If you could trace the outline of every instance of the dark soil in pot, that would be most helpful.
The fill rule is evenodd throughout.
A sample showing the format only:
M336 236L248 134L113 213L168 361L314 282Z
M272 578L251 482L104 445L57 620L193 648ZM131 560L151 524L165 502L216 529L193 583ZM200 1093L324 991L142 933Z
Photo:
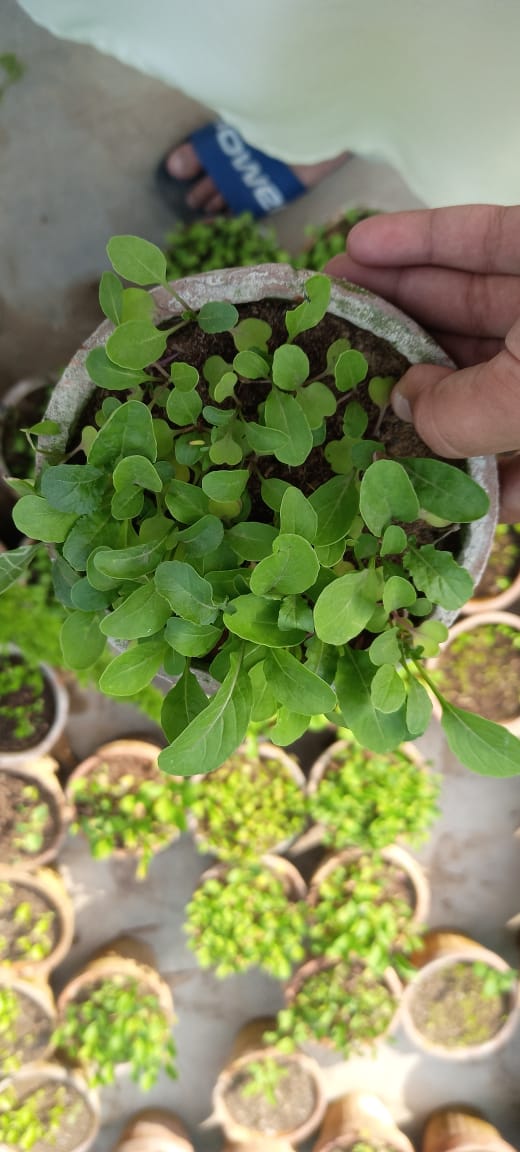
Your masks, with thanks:
M501 1029L510 1012L511 994L499 991L492 995L483 995L483 977L472 962L460 961L443 967L423 978L410 1005L410 1013L415 1027L431 1043L453 1049L480 1045L492 1039Z
M511 585L520 568L520 525L511 525L499 524L495 531L495 535L490 554L483 576L476 588L474 594L475 600L482 600L497 597Z
M25 477L30 478L34 473L34 453L22 429L29 428L42 419L55 384L55 380L42 381L41 387L36 387L18 400L13 406L6 409L3 421L2 438L3 455L8 476Z
M491 720L502 722L513 720L520 713L520 633L508 625L490 623L479 626L458 636L440 653L432 676L437 686L450 702Z
M42 1057L49 1045L53 1029L53 1021L39 1002L17 988L16 993L19 1005L19 1011L13 1026L14 1036L9 1035L6 1042L0 1033L0 1074L6 1070L5 1065L13 1056L17 1056L17 1066L24 1064ZM0 987L0 997L4 988Z
M18 752L35 747L50 729L55 715L54 697L50 686L37 665L29 665L19 653L4 653L0 653L0 751L11 752Z
M81 1145L91 1135L93 1123L92 1111L84 1097L71 1081L60 1081L52 1079L39 1079L36 1075L34 1079L24 1078L19 1097L21 1101L34 1092L41 1094L37 1113L43 1121L57 1103L63 1110L58 1131L49 1136L49 1139L38 1139L31 1147L31 1152L70 1152Z
M9 865L24 861L30 862L32 855L41 855L55 842L59 828L58 813L50 795L43 789L39 789L37 782L11 773L2 772L0 767L0 862Z
M12 881L0 881L0 963L20 964L27 960L28 965L33 960L41 961L52 953L60 936L59 914L45 896L34 888L13 878Z
M276 1060L282 1071L279 1081L270 1094L260 1091L253 1094L249 1091L251 1077L246 1065L237 1071L225 1093L225 1102L234 1122L256 1132L262 1132L267 1136L281 1134L301 1128L312 1114L316 1103L316 1095L314 1081L306 1069L293 1061L281 1058Z

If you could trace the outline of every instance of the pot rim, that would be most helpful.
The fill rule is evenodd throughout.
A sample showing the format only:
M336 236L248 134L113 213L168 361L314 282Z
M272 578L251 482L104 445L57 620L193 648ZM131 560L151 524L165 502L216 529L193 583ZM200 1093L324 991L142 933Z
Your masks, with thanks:
M21 857L20 861L7 866L12 870L19 870L23 872L32 871L53 862L57 857L65 837L70 817L70 811L65 794L53 770L45 765L38 768L38 762L30 760L19 764L0 764L0 776L5 775L17 776L27 780L28 784L34 784L38 789L46 803L50 803L54 811L56 819L56 833L48 848L38 853ZM0 864L0 869L4 866Z
M90 1114L91 1121L89 1133L85 1139L69 1147L68 1152L88 1152L98 1134L100 1125L100 1103L98 1093L87 1085L80 1069L70 1069L49 1060L42 1059L25 1064L19 1071L0 1081L0 1091L18 1079L22 1080L35 1077L47 1078L62 1083L70 1083L82 1097Z
M59 965L68 954L72 946L74 935L74 906L61 875L57 870L50 868L41 868L34 872L0 864L0 880L14 885L18 884L31 889L42 896L56 913L60 921L60 929L55 947L43 960L26 962L22 961L8 964L7 968L31 979L35 976L45 979L51 971Z
M520 632L520 617L514 613L501 611L486 611L464 616L450 627L448 637L440 646L440 653L448 651L451 644L459 635L490 624L504 624ZM520 736L520 710L518 715L507 721L495 721L516 736ZM433 705L433 714L439 722L442 715L442 709L436 696L428 689ZM438 665L438 656L427 660L426 665L427 670L435 670Z
M395 865L404 871L412 886L415 898L415 903L410 923L412 927L427 923L430 906L430 888L424 870L417 860L406 850L398 844L392 844L377 852L351 846L339 852L333 852L319 866L312 875L309 886L309 896L315 899L319 891L320 884L334 869L342 864L353 862L363 856L381 856L384 862Z
M56 743L65 727L68 718L69 702L68 694L53 668L44 662L39 661L38 665L50 689L54 704L54 718L47 732L38 743L20 752L14 752L0 751L0 768L9 767L23 766L50 751ZM2 647L10 653L19 653L24 656L23 650L10 643Z

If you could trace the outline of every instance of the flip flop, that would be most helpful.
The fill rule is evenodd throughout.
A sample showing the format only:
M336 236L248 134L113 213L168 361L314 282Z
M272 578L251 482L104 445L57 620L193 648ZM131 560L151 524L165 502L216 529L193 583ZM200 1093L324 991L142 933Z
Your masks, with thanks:
M228 214L235 215L248 212L258 219L281 208L304 193L307 189L287 165L248 145L234 128L220 121L205 126L186 138L193 146L204 172L212 178L228 207ZM162 193L178 218L186 222L207 218L207 214L189 207L186 202L186 195L200 178L200 174L191 180L182 180L171 175L166 166L165 156L157 168L156 176Z

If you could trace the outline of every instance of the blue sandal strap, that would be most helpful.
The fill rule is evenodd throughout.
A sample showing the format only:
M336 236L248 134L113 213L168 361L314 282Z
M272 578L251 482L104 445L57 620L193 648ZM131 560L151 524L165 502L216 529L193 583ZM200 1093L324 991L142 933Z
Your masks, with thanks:
M211 177L233 213L250 212L256 217L261 217L282 207L305 192L306 188L287 165L248 145L236 130L222 121L207 125L191 134L189 139L203 168Z

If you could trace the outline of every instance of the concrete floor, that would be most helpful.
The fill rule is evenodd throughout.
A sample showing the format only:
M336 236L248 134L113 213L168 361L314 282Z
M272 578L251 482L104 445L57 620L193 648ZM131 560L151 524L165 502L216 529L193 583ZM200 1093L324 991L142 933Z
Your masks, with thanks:
M153 168L166 148L204 120L204 110L187 98L91 50L56 40L30 22L13 0L1 0L0 52L16 52L26 72L0 99L0 262L3 272L0 294L0 392L23 375L61 367L97 321L97 279L105 264L105 244L112 233L134 232L160 243L172 221L153 185ZM78 931L72 955L58 974L61 982L93 948L121 929L135 932L155 946L160 967L173 986L179 1020L176 1035L180 1057L180 1080L158 1085L148 1099L176 1108L191 1127L200 1152L221 1145L218 1137L194 1129L209 1114L211 1087L237 1027L249 1016L274 1010L281 1004L278 984L254 974L218 983L198 969L181 936L182 910L204 865L187 836L155 860L146 883L136 884L127 866L92 862L80 840L67 842L61 862L76 899ZM520 788L517 781L492 781L470 775L447 753L440 731L434 726L421 744L443 776L443 815L422 855L433 884L432 925L455 925L515 959L515 948L504 922L519 910L520 845L511 834L520 821ZM520 1038L518 1034L494 1060L473 1061L464 1068L422 1057L400 1036L379 1048L375 1056L343 1064L327 1055L330 1096L353 1086L379 1091L398 1119L416 1136L427 1111L446 1102L462 1100L481 1107L520 1148ZM341 208L357 205L399 209L417 203L396 173L382 165L354 160L276 220L281 240L294 249L300 244L305 224L328 220ZM85 756L106 738L144 730L141 716L100 700L72 716L71 734L77 755ZM105 1124L95 1152L109 1152L125 1118L139 1104L134 1087L123 1081L103 1096Z

